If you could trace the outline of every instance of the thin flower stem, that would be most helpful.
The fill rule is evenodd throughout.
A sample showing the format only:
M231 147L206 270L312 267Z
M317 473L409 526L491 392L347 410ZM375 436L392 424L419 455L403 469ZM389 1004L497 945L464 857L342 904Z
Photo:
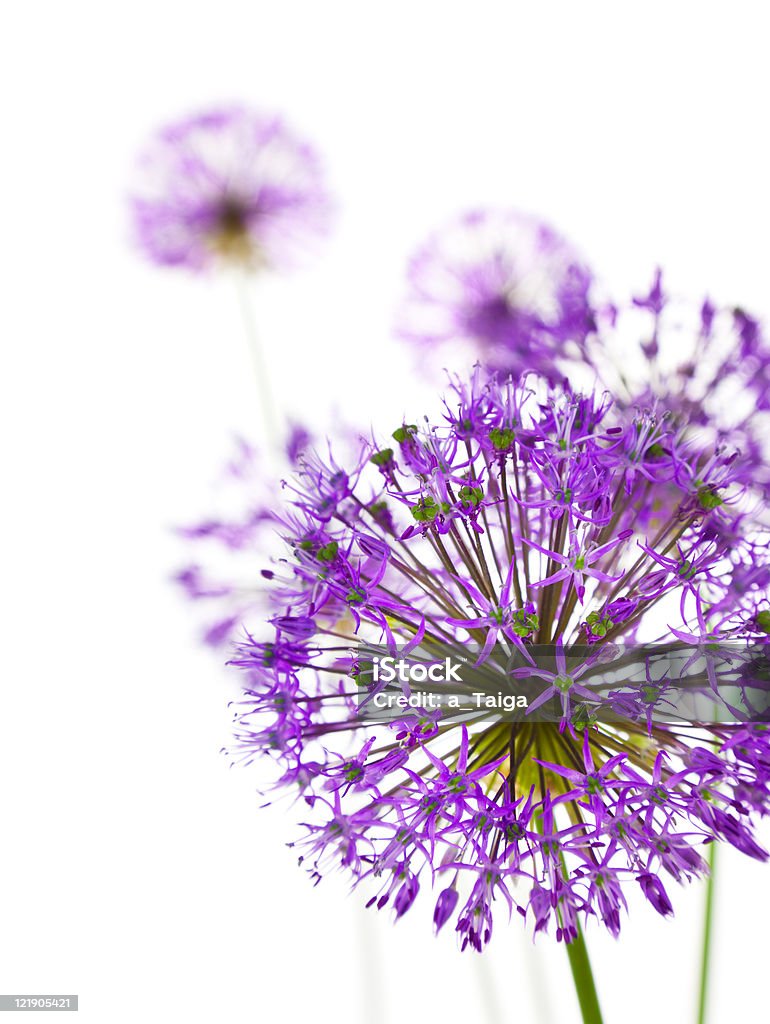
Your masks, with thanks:
M478 983L482 998L483 1008L483 1019L489 1024L496 1024L503 1021L503 1014L494 975L487 960L487 954L474 957Z
M385 993L383 989L383 979L380 967L382 956L375 928L369 914L357 905L354 912L357 943L361 968L361 987L362 999L361 1008L362 1012L361 1019L365 1019L372 1024L381 1024L384 1020Z
M256 324L248 277L244 274L238 274L235 279L239 309L253 365L257 387L257 391L264 436L265 447L270 455L282 444L285 432L283 418L277 410L271 386L270 376Z
M577 937L571 942L566 944L566 948L581 1012L583 1024L602 1024L602 1018L592 970L581 925L577 921Z
M711 942L713 927L713 911L715 882L716 850L717 842L710 843L708 852L709 874L706 884L706 889L700 979L697 1024L705 1024L707 1017L707 1009L709 989L709 974L711 955Z
M524 953L526 964L526 973L532 995L534 1007L534 1024L551 1024L554 1018L550 997L550 989L542 968L542 949L531 942L526 941L524 945Z

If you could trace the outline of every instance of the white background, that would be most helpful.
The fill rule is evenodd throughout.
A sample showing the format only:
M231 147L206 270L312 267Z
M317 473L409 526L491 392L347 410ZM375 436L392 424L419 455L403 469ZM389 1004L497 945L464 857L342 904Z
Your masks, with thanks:
M616 294L643 287L660 261L678 293L712 296L768 314L767 28L760 3L460 3L231 2L17 3L4 6L0 61L2 118L2 375L2 794L0 798L0 992L79 992L84 1022L331 1020L340 1024L437 1019L570 1023L578 1018L563 951L545 939L532 949L519 924L499 921L486 965L456 952L453 934L430 937L428 900L395 927L385 915L361 918L340 879L312 889L284 844L294 833L288 808L258 812L254 777L228 768L218 751L227 738L230 686L215 657L197 648L189 612L165 580L179 556L168 527L208 510L208 483L227 454L230 432L256 427L251 373L230 286L147 267L129 246L124 199L136 150L155 124L215 101L238 99L281 110L322 149L340 205L339 227L320 266L262 289L258 313L273 367L292 408L391 428L402 412L419 413L422 387L389 331L406 257L425 232L468 205L501 202L545 215L575 241ZM667 923L635 901L619 942L588 930L607 1023L692 1020L702 891L672 888L679 916ZM717 910L717 958L712 1023L752 1018L764 1001L770 869L724 852Z

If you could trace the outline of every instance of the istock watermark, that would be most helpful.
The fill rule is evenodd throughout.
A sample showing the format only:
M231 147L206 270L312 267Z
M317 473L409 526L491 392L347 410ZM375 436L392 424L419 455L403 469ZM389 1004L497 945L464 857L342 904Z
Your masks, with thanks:
M442 661L429 663L403 658L386 657L380 658L375 656L372 660L372 676L375 683L381 682L388 683L396 681L401 683L440 682L464 682L460 673L463 664L447 656Z
M398 650L362 644L352 652L359 716L383 722L418 716L444 721L473 721L482 718L505 721L556 722L571 721L577 729L598 721L631 721L694 724L756 722L770 722L770 645L711 644L621 645L498 645L482 652L477 645L433 643Z

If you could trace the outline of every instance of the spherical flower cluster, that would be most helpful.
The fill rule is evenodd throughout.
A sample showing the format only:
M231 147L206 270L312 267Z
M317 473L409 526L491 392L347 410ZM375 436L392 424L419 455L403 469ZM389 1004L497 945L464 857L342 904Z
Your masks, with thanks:
M751 715L704 722L654 714L671 696L669 679L650 677L632 692L596 680L595 669L620 646L679 644L693 663L722 642L749 650L763 644L770 628L768 535L757 522L750 470L726 443L702 444L656 409L617 407L605 393L583 394L530 377L486 384L478 371L470 381L453 384L440 425L403 423L382 447L367 443L351 466L305 454L287 511L277 517L289 552L268 570L273 606L269 632L247 637L232 660L247 674L232 757L247 764L258 758L275 763L277 789L301 796L307 817L295 848L316 879L336 866L369 893L369 902L403 916L423 888L436 888L435 928L454 922L462 947L481 950L491 937L494 912L517 910L534 928L570 942L581 920L597 919L618 934L628 886L637 886L659 914L673 913L667 883L692 879L706 871L701 845L724 840L753 858L767 858L755 839L753 820L770 806L770 732ZM538 695L521 714L460 715L410 708L393 720L377 721L365 712L377 694L361 652L368 644L403 653L418 648L474 652L473 669L481 686L539 686ZM533 656L544 645L556 651L550 667ZM718 682L710 668L704 686L720 701ZM515 669L494 656L501 649L514 659Z
M652 405L699 436L716 441L721 434L728 434L756 469L755 482L766 487L770 481L766 466L770 433L770 349L758 320L739 307L719 307L706 298L699 306L670 298L663 286L662 273L658 269L648 292L597 317L597 330L581 354L591 374L601 380L625 405Z
M415 342L435 366L437 345L451 343L461 352L468 367L476 359L494 370L517 374L529 369L552 376L556 358L568 354L565 347L574 341L579 352L594 325L589 299L591 274L571 244L542 221L515 210L476 210L467 213L431 237L412 259L408 270L408 293L399 319L398 332L406 341Z
M134 230L138 244L154 263L203 271L220 264L235 264L249 269L293 267L326 231L331 206L316 154L308 144L294 135L279 118L239 106L227 106L207 111L163 127L150 142L140 160L140 175L132 199Z

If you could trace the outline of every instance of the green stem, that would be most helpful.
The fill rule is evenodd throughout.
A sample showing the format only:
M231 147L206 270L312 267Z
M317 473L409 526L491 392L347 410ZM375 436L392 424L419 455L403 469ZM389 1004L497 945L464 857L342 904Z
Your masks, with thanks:
M577 937L571 942L566 944L566 948L581 1012L583 1024L602 1024L602 1017L587 948L581 926L577 922Z
M702 952L697 1024L705 1024L707 1012L708 989L712 931L716 856L717 841L713 841L709 846L708 854L709 874L706 884L706 890Z

